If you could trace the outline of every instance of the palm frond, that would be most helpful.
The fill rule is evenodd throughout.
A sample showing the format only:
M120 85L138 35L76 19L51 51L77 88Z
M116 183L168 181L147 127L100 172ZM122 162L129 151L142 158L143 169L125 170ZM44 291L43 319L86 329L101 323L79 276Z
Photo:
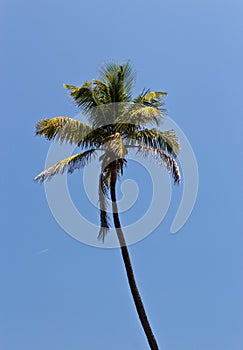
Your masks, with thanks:
M130 123L134 123L141 126L146 125L144 124L154 123L158 126L161 120L166 114L166 110L164 108L160 108L164 105L163 99L166 94L165 92L156 92L148 90L143 90L139 96L133 100L133 103L129 106L128 111L126 115L127 119L126 121Z
M143 99L143 103L147 104L148 103L154 105L152 106L160 107L164 105L163 99L164 99L166 95L167 97L167 93L165 92L160 92L150 91L144 95Z
M113 124L114 122L118 107L119 109L119 104L111 103L104 103L95 108L90 109L87 113L87 116L89 121L93 128L99 128L105 125Z
M93 81L94 87L94 91L96 99L99 101L99 105L102 104L108 104L112 103L112 99L110 87L109 85L102 81L97 79L94 79Z
M121 122L114 125L114 130L115 132L119 132L122 136L124 138L132 133L139 131L140 128L139 125L131 123L127 123Z
M93 147L103 149L108 149L110 144L110 149L114 148L119 149L119 146L124 152L124 148L122 145L122 135L126 135L128 132L137 131L137 127L134 125L124 123L110 124L95 128L82 139L78 144L78 146L89 148L87 147ZM119 153L121 156L121 150Z
M64 88L65 88L71 91L70 95L74 101L84 112L88 112L91 108L98 106L100 102L95 97L95 95L93 89L93 83L92 81L90 82L86 82L80 87L75 86L66 84L63 84Z
M68 142L72 144L79 144L82 139L89 133L92 131L92 128L86 124L71 118L63 117L57 117L50 119L44 119L40 121L36 124L36 135L45 136L49 140L54 140L62 142Z
M141 154L145 157L149 156L147 155L152 155L153 158L161 164L164 164L169 173L170 171L171 173L175 183L179 184L181 180L180 170L178 165L175 159L167 154L162 150L157 148L151 147L142 146L138 146L137 149L137 154Z
M163 117L163 113L158 108L151 105L142 105L136 104L134 105L133 105L128 113L129 123L136 124L142 126L150 123L154 123L158 126L160 122Z
M134 88L136 76L136 72L130 61L129 61L122 63L122 66L124 74L124 85L126 92L126 100L129 101L130 101L132 97L132 93Z
M175 130L170 130L162 132L162 131L155 130L155 137L156 137L158 141L158 145L163 149L164 145L166 147L167 151L175 157L179 154L180 149L180 145L178 141L178 139L174 131Z
M105 63L101 66L99 71L100 79L103 82L108 86L109 86L110 94L112 102L125 102L131 100L132 93L132 89L134 84L135 78L135 73L129 61L119 65L113 62L109 62Z
M178 140L173 130L166 131L162 131L155 129L143 129L138 131L127 135L126 140L126 144L129 145L134 145L138 144L142 146L147 146L160 149L166 151L175 157L177 156L180 148Z
M132 101L134 102L134 103L142 105L147 105L152 106L158 108L162 107L164 104L164 99L167 94L166 92L158 92L147 90L144 89L140 95Z
M95 156L95 149L91 149L71 156L42 171L40 174L35 177L34 181L38 181L38 182L42 183L47 180L49 180L54 176L57 174L62 174L66 171L68 172L66 173L71 173L75 170L83 167L88 164L88 163L91 159L92 156Z

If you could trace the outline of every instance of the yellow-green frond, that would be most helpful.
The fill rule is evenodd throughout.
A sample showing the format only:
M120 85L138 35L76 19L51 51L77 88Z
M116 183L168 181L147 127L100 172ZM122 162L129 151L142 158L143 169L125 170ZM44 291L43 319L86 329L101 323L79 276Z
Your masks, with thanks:
M163 116L163 115L159 109L155 107L151 106L145 106L137 104L135 104L131 109L129 113L129 122L134 124L145 125L151 123L155 123L157 126L161 120Z
M148 102L153 104L162 103L162 101L165 97L168 94L165 92L156 92L152 91L147 93L144 95L144 101Z
M147 90L143 90L141 94L136 98L134 99L134 103L144 105L148 105L159 108L163 106L164 104L164 99L167 94L166 92L160 92L150 91L149 89Z
M164 151L166 151L176 157L178 155L180 147L179 144L177 137L174 132L173 130L165 131L163 132L156 129L144 129L136 132L134 132L127 136L126 140L126 144L129 145L133 145L137 144L141 146L146 146L160 149Z
M85 151L78 154L73 155L44 170L40 174L36 176L34 180L41 183L45 181L50 179L57 174L62 174L66 171L69 173L71 173L76 169L82 168L83 167L90 161L92 156L95 156L95 149L90 149L92 150Z
M56 141L73 143L78 144L86 135L92 131L92 128L86 124L71 118L63 117L56 117L51 119L44 119L40 121L36 124L36 135L44 136L50 140L55 139Z

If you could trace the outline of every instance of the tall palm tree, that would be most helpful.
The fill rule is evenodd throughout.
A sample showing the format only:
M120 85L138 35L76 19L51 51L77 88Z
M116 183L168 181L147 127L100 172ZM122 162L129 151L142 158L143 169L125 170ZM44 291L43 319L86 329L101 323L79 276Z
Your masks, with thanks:
M98 238L104 240L110 228L107 209L109 196L112 203L112 211L114 226L117 234L130 288L137 312L151 349L155 350L159 349L147 317L140 294L137 287L125 239L119 218L116 194L116 184L118 179L123 173L124 167L127 163L126 158L129 151L134 150L143 156L150 154L158 161L164 164L167 170L171 173L175 183L180 183L180 172L176 159L179 149L179 144L173 130L163 132L155 128L146 129L146 124L154 123L157 127L165 114L163 98L167 96L165 92L153 92L144 89L135 99L132 95L135 77L134 71L129 61L119 65L112 63L104 63L99 72L99 79L85 82L81 87L64 84L65 88L69 90L71 97L88 119L89 125L68 117L57 117L39 121L36 126L36 135L44 136L49 140L72 143L81 148L81 152L71 156L61 161L40 173L35 179L41 183L52 178L55 174L71 173L75 170L83 167L100 152L101 168L99 182L100 227Z

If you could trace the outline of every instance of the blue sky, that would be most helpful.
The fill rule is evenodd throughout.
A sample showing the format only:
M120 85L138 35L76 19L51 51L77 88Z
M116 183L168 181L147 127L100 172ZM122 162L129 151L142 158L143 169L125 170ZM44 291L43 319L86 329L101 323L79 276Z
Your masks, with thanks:
M1 196L2 206L0 257L1 282L0 295L0 346L2 350L101 349L149 349L132 302L119 250L100 249L84 245L71 238L56 223L47 205L43 187L34 183L33 178L43 167L49 143L34 136L34 125L39 119L60 115L74 116L77 112L63 88L61 83L79 84L96 76L98 67L103 61L113 59L119 62L130 59L137 70L137 92L147 87L168 92L166 104L170 116L178 123L189 139L197 158L200 175L200 186L196 204L188 223L175 235L170 235L169 230L179 204L182 188L175 188L170 209L164 221L148 238L130 247L131 255L139 287L153 328L162 350L239 350L243 348L242 221L242 151L240 142L242 135L242 38L242 4L239 0L173 1L133 1L113 2L108 0L88 2L46 1L41 2L5 0L1 2L0 58L2 111L1 154ZM69 179L71 188L76 184L81 186L78 173ZM80 210L86 208L83 199L76 197ZM146 188L142 196L150 195Z

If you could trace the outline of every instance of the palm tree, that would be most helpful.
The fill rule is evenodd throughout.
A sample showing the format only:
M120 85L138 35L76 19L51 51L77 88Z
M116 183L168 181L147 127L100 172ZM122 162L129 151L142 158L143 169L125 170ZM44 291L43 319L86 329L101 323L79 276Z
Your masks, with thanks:
M71 97L88 119L89 125L68 117L57 117L39 121L36 126L36 135L44 136L49 140L72 143L81 148L81 152L71 156L61 161L40 173L35 179L41 183L52 178L55 174L71 173L75 170L83 167L99 153L101 153L99 160L101 164L99 183L100 227L98 238L104 240L110 228L109 217L107 212L108 198L110 197L112 204L112 211L114 226L117 234L130 288L137 312L151 349L155 350L159 349L147 317L140 294L137 287L125 239L119 218L116 194L116 184L118 179L123 173L124 167L127 163L126 158L129 151L134 150L143 156L150 154L158 161L164 164L167 170L171 173L175 183L180 183L180 172L176 159L179 149L177 138L173 131L161 131L155 128L146 129L146 124L154 123L157 127L165 113L163 100L166 95L166 92L153 92L144 89L135 99L132 95L135 77L134 71L129 61L119 65L112 63L104 63L99 72L99 78L85 83L80 87L64 84L65 88L69 90Z

